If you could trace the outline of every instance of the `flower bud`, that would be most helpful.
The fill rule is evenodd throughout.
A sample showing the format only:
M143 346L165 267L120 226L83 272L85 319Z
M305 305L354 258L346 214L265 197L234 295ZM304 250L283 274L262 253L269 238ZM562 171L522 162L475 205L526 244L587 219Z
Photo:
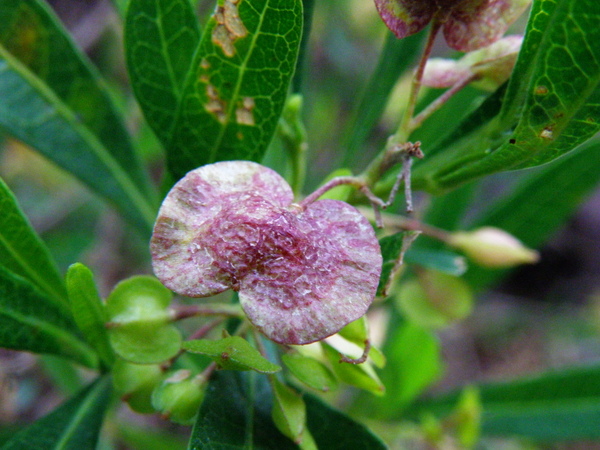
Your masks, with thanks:
M468 232L457 232L452 234L448 242L448 244L462 251L470 258L474 261L483 266L497 268L504 268L526 263L534 263L538 261L539 257L537 252L526 247L517 239L508 233L500 229L492 227L483 227L474 231Z

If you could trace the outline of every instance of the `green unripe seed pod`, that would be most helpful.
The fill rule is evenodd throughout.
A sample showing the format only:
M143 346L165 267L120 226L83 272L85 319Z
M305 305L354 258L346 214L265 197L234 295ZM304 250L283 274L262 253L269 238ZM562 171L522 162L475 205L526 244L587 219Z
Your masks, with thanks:
M154 391L152 395L152 404L155 409L161 413L163 417L180 424L185 425L191 425L193 422L204 397L206 383L206 379L200 375L192 377L189 370L182 369L173 373L160 384Z

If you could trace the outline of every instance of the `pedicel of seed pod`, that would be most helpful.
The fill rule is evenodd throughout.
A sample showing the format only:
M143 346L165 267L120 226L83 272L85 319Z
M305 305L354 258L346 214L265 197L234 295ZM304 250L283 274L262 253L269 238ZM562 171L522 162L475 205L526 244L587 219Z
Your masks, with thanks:
M444 37L450 47L457 50L466 52L475 50L489 45L501 38L508 28L523 12L532 0L379 0L374 0L379 13L386 25L399 39L416 33L424 28L436 15L442 23Z
M374 298L381 270L381 252L372 226L355 208L341 201L326 199L320 200L303 207L292 203L294 194L286 181L274 171L256 163L245 161L229 161L211 164L191 171L172 188L161 206L151 242L153 266L156 276L171 290L189 297L205 297L231 289L238 291L241 305L252 324L275 342L287 344L306 344L320 340L335 333L344 326L364 315Z

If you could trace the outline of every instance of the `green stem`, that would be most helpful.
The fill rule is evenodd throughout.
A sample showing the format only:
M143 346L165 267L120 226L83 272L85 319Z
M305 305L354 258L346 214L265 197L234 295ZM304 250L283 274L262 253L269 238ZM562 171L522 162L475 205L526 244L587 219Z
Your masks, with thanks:
M185 305L172 308L173 310L172 320L176 321L192 317L205 316L218 316L216 315L231 317L245 317L239 305L234 305L218 303L205 303L207 304L193 305Z
M302 92L302 83L306 65L308 44L311 31L315 0L302 0L303 8L303 30L295 72L292 81L292 90L294 93L298 93Z
M292 169L291 181L290 184L296 197L300 196L305 181L306 171L306 156L308 148L307 138L307 134L302 121L302 96L298 94L292 94L287 101L281 118L279 123L278 132L283 145L287 151Z
M387 146L393 145L404 144L408 139L412 130L411 122L414 114L418 97L422 84L422 80L426 64L431 54L434 42L442 23L434 16L423 52L420 59L411 83L411 88L406 109L396 132Z
M422 123L438 110L451 98L475 79L476 79L478 75L472 74L471 75L464 77L432 102L410 121L409 128L409 133L411 133L417 129Z
M436 16L432 21L427 40L411 83L411 88L407 104L402 118L395 134L390 137L385 148L369 165L362 175L370 186L374 185L378 181L385 171L383 167L390 158L392 153L396 152L397 147L406 143L411 133L411 124L421 86L422 79L425 67L431 53L436 36L442 24Z

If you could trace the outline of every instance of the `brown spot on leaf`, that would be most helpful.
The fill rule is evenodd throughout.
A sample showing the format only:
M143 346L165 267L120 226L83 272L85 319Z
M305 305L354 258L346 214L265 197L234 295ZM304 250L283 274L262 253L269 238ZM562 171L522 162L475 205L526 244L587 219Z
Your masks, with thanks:
M220 98L217 89L211 84L206 84L206 90L208 101L205 105L205 109L210 113L214 115L219 122L225 123L227 119L226 102Z
M544 95L548 94L549 91L547 87L543 85L542 85L535 87L534 94L537 95Z
M212 42L221 48L226 56L231 57L235 54L235 49L234 44L237 39L244 37L249 33L241 20L239 16L238 5L242 0L225 0L223 5L218 6L214 16L216 24L212 32Z
M253 113L255 102L252 97L244 97L240 104L236 110L236 119L238 123L243 125L254 126L255 124Z

